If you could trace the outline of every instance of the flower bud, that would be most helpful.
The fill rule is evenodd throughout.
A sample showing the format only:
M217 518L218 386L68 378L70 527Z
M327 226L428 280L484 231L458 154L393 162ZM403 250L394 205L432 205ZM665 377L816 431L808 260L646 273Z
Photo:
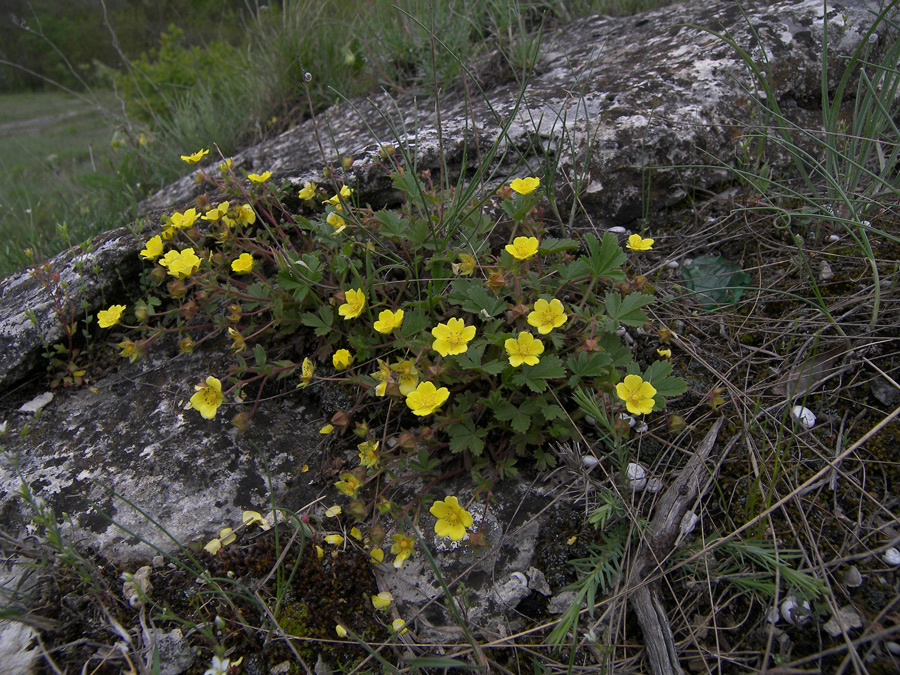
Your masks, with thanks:
M171 281L167 286L167 289L171 297L175 299L183 299L187 293L186 287L183 281L179 280Z
M158 266L151 271L150 276L151 281L156 285L160 285L165 281L167 274L166 270L162 267Z
M240 412L232 418L231 423L235 427L240 431L245 432L248 427L249 423L249 414L246 412Z
M189 354L193 352L194 342L190 337L186 337L179 341L179 350L183 353Z

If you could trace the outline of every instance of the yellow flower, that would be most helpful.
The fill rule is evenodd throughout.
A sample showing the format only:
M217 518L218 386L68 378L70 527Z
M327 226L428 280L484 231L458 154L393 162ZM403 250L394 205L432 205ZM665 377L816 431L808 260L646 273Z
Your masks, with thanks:
M127 358L132 363L143 356L143 349L133 341L127 340L119 343L117 346L121 348L120 356Z
M262 530L267 531L272 527L267 520L263 518L259 512L248 510L242 512L242 522L248 527L254 524L258 524Z
M368 440L357 445L359 451L358 455L360 460L361 465L367 468L373 468L377 467L379 459L377 452L380 444L379 441Z
M334 228L334 234L337 234L341 232L346 228L346 224L344 220L335 210L327 215L326 222Z
M388 310L384 310L379 313L379 318L374 324L375 330L383 334L389 334L394 330L400 328L404 317L404 310L399 309L395 312Z
M256 213L250 204L244 204L239 207L237 213L237 222L241 225L251 225L255 223L257 218Z
M266 171L262 174L255 174L257 173L248 174L247 177L250 181L256 184L261 184L266 182L272 175L272 171Z
M325 510L325 517L337 517L342 513L342 509L340 505L334 505Z
M169 251L159 262L160 265L167 268L169 274L179 279L187 278L198 269L201 261L196 255L193 248L188 248L181 251Z
M381 397L386 395L386 388L391 374L391 370L387 363L379 359L377 361L379 367L379 371L373 374L373 378L380 382L375 389L375 395Z
M505 348L509 356L509 362L514 368L523 365L533 366L539 363L539 356L544 350L544 346L542 342L529 333L524 331L519 333L518 339L509 338L505 342Z
M302 388L307 386L311 382L315 369L314 365L309 358L304 358L301 367L301 383L297 388Z
M339 195L335 195L327 200L326 199L326 203L336 205L340 203L340 198L347 199L350 197L353 191L352 189L345 185L340 189Z
M466 535L466 528L473 526L473 519L470 513L459 505L457 497L449 495L444 501L436 500L430 509L430 513L436 517L435 531L438 536L445 538L449 537L452 541L459 541Z
M475 337L476 331L475 326L466 326L462 319L452 318L445 324L438 324L431 332L436 339L432 346L437 351L443 356L463 354L467 351L467 343Z
M459 253L459 263L451 263L451 267L454 274L465 276L469 276L473 274L477 260L471 255L464 253Z
M540 184L540 179L536 177L527 177L525 178L515 179L511 181L510 186L512 190L522 195L530 195Z
M181 155L180 158L188 164L192 165L197 163L202 160L203 157L209 153L209 149L202 149L190 155Z
M418 385L417 388L406 396L406 404L416 416L425 416L431 414L449 398L449 390L445 387L437 389L433 383L429 382L423 382Z
M228 174L233 166L233 158L227 158L224 162L220 163L219 168L222 174Z
M211 555L216 555L222 547L221 541L217 538L215 538L204 545L204 549Z
M655 239L647 238L643 238L637 234L633 234L629 236L626 246L629 249L636 251L646 251L651 249Z
M341 474L341 480L335 483L335 488L340 492L346 495L352 499L355 499L361 486L361 482L357 476L348 472Z
M213 419L219 407L224 400L221 383L217 378L210 376L206 378L206 385L195 385L196 393L190 398L190 406L199 411L204 419Z
M329 544L333 546L340 546L344 541L344 537L339 534L331 534L324 537L324 541Z
M616 385L616 395L625 402L627 411L632 414L648 414L653 411L654 403L654 397L657 391L649 382L645 382L639 375L627 375L624 380Z
M163 252L163 244L160 236L156 235L147 241L144 249L140 251L141 257L147 260L156 260Z
M518 260L525 260L531 258L538 252L539 246L539 240L534 237L516 237L512 244L505 245L505 250L511 255Z
M355 359L347 349L340 349L335 352L332 357L333 367L338 370L343 370L349 367Z
M347 320L358 317L362 312L365 307L365 296L361 288L356 290L349 290L345 292L346 303L339 306L339 315L343 317Z
M393 543L391 547L391 553L396 556L393 565L395 568L400 569L405 561L413 554L414 539L402 534L396 533L391 536Z
M323 559L324 555L324 550L321 546L317 545L315 547L317 558L319 560Z
M406 625L405 619L399 618L392 621L392 630L399 635L402 635L408 632L408 628L405 627Z
M251 253L243 253L231 263L231 267L234 272L238 274L245 274L253 270L254 260Z
M337 635L341 638L345 638L348 634L346 629L340 624L336 624L335 629Z
M232 528L225 528L220 531L220 537L222 545L228 545L232 543L236 540L236 535L233 533Z
M229 337L233 340L232 349L235 353L243 351L247 347L244 339L242 335L235 329L232 327L228 327L228 333Z
M358 541L362 541L363 537L361 532L358 527L351 527L350 534L351 536Z
M380 564L384 559L384 551L380 548L374 548L370 553L370 562L373 564Z
M548 334L555 328L562 326L567 320L563 305L559 300L554 298L549 302L543 299L536 300L533 311L528 314L527 321L528 324L537 328L540 334Z
M122 313L126 310L126 305L111 305L108 310L102 310L97 312L98 325L102 328L109 328L119 323Z
M386 610L393 603L393 597L391 593L385 591L371 596L372 604L376 610Z
M404 360L391 365L390 370L399 374L398 388L401 395L406 396L416 389L419 383L418 372L413 361L409 360Z
M313 182L306 182L303 188L298 193L299 198L303 200L307 200L311 199L315 196L316 192L316 184Z
M672 353L671 349L657 349L657 351L658 355L666 359L670 359L672 357Z
M229 208L229 201L223 201L216 206L209 209L201 218L210 222L214 222L227 215Z
M182 213L178 212L173 213L169 220L173 228L178 230L187 229L193 226L193 225L199 217L199 215L194 208L190 208Z
M334 430L334 426L331 424L327 424L320 428L319 433L323 435L327 435L331 434Z

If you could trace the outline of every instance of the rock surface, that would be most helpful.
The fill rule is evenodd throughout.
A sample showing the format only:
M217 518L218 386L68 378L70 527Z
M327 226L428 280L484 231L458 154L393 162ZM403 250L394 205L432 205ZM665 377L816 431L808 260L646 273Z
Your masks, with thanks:
M15 410L43 390L36 388L43 347L65 338L65 324L129 297L140 264L138 254L144 239L123 228L98 238L89 250L71 251L54 259L41 277L23 273L0 282L0 384L6 392L0 417L9 423L0 469L0 514L6 530L25 525L19 491L23 480L56 510L71 515L71 536L117 560L146 559L153 553L142 541L168 551L178 542L214 537L219 528L239 523L241 509L267 510L273 502L297 511L333 491L320 474L340 454L316 433L323 419L310 392L280 391L260 403L248 432L238 434L224 413L211 422L183 409L195 383L214 373L225 358L212 348L182 356L170 345L87 386L55 397L38 415ZM513 75L468 100L456 91L441 98L443 157L451 174L472 177L475 158L493 156L485 181L492 186L514 174L556 175L556 203L565 218L576 196L585 209L581 225L625 223L677 204L688 195L717 189L741 154L742 125L753 114L747 68L733 50L712 33L689 27L696 24L727 33L757 58L767 58L767 74L782 105L812 119L820 89L819 73L823 20L820 0L759 4L745 9L764 46L758 44L738 6L731 2L679 5L629 18L596 17L575 22L548 34L523 97ZM235 162L248 170L269 170L296 183L321 178L321 166L353 156L347 179L364 200L378 206L398 200L377 157L381 143L414 149L419 168L438 171L440 152L433 101L382 94L367 100L341 104L273 140L243 151ZM525 592L517 573L528 574L541 521L531 519L550 498L533 495L520 512L521 490L516 486L492 504L498 556L472 573L463 553L441 552L441 564L448 573L469 574L468 587L488 599L493 583L506 588L493 607L508 605ZM830 58L836 62L854 50L870 20L867 3L829 5ZM439 595L421 558L393 580L395 592L432 603ZM144 202L143 210L170 209L194 197L192 178L187 176ZM321 155L314 124L320 138L335 140ZM30 389L15 390L31 374ZM506 550L501 541L524 545Z

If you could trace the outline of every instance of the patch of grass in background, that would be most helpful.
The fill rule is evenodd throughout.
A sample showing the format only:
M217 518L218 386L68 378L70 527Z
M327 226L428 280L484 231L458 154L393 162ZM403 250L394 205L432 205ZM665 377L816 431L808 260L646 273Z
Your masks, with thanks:
M179 38L177 28L161 39L159 48L135 60L119 53L126 66L120 73L101 66L92 81L115 80L126 105L110 93L97 92L109 114L105 116L53 90L37 94L4 95L3 122L83 110L47 126L40 135L0 134L0 236L0 278L30 263L24 249L32 249L36 260L48 257L76 242L130 221L129 211L142 196L176 179L187 170L178 155L215 144L228 155L302 121L309 113L303 83L304 72L311 73L310 94L314 110L321 110L344 96L363 95L379 87L428 93L434 80L427 27L431 26L462 63L469 63L497 44L508 53L544 20L566 21L590 14L627 14L666 4L666 0L587 0L579 2L522 2L512 1L432 3L427 0L377 0L373 2L286 0L281 7L274 3L243 19L244 44L226 48L216 41L224 27L212 25L206 44ZM449 89L459 84L458 61L452 57L436 60L438 86ZM116 129L127 148L123 158L111 153L110 142ZM83 39L112 41L106 33ZM153 141L141 146L141 133ZM233 39L234 26L229 24L227 35ZM119 19L110 17L114 32ZM73 64L82 73L85 64ZM183 78L196 70L196 78Z
M116 173L111 163L112 156L110 123L91 105L63 92L50 91L37 93L4 94L0 123L0 274L5 275L30 262L24 249L33 248L36 257L50 255L69 243L56 232L59 226L69 225L69 238L80 240L113 225L116 211L134 200L116 180ZM97 92L103 104L112 106L116 100L110 92Z

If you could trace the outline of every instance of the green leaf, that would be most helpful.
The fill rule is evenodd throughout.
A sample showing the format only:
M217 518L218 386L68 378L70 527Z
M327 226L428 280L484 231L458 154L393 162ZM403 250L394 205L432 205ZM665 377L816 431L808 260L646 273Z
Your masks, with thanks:
M542 255L554 254L563 251L577 249L578 247L578 243L571 239L560 239L549 237L541 240L540 244L539 253Z
M399 215L394 211L384 210L377 213L374 217L381 225L380 231L386 236L398 238L402 238L404 233L401 221Z
M545 391L548 386L546 380L564 377L566 373L561 361L556 355L542 357L536 366L520 366L512 379L513 384L520 387L527 386L532 392L539 393Z
M618 292L607 292L604 303L610 318L628 326L640 326L648 321L647 315L640 308L653 302L653 296L632 293L623 298Z
M463 310L480 316L482 320L499 315L506 310L506 302L489 294L480 280L470 279L457 279L452 283L451 292L448 298L450 303L461 306Z
M588 249L589 255L586 260L593 278L605 278L616 282L624 281L625 277L621 267L627 261L627 257L618 244L617 238L615 234L608 232L604 236L601 245L595 235L589 234L585 235L584 241Z
M450 437L450 448L454 455L467 450L474 455L478 456L483 452L484 446L483 438L487 435L487 429L476 429L472 418L466 418L463 422L451 425L447 430Z
M257 367L261 367L265 366L266 362L266 354L264 348L260 344L254 345L253 351L254 357Z
M590 272L588 265L582 257L566 265L562 265L559 269L559 275L561 280L565 282L573 281L579 279L589 276Z
M612 364L612 359L609 354L602 352L590 353L584 352L580 352L575 356L571 357L566 361L566 365L572 374L568 381L569 386L573 387L577 385L580 378L588 378L599 377L605 375Z
M531 424L531 416L527 411L508 403L494 412L498 420L508 422L513 429L522 434L527 432Z
M315 334L319 336L327 335L331 330L334 318L333 310L328 305L323 305L317 313L307 312L301 318L301 322L306 326L315 328Z
M705 309L712 309L721 304L737 302L752 279L738 264L720 256L703 256L684 266L682 273L685 279L685 286L690 290L695 292Z
M685 393L687 388L685 382L682 378L674 377L670 377L673 367L668 361L657 361L649 366L643 375L643 379L649 382L657 391L656 397L666 398L679 396Z
M399 330L400 333L406 340L411 341L415 338L420 337L431 320L426 313L421 309L405 310L403 322Z

